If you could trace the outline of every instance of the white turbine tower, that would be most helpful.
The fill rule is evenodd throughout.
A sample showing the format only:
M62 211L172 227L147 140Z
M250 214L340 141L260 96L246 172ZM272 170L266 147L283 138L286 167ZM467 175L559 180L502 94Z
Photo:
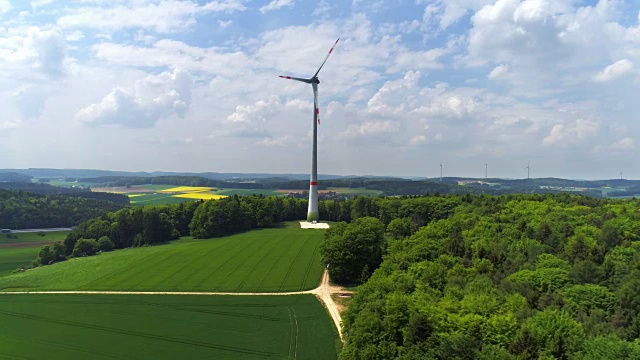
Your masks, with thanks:
M317 71L310 79L303 78L299 78L287 76L279 76L282 78L299 81L312 85L314 100L313 125L312 165L311 166L310 184L307 222L315 221L319 220L318 201L317 184L318 186L317 173L317 126L320 122L319 116L318 97L318 85L320 82L317 76L337 44L339 40L339 37L329 51L327 55Z

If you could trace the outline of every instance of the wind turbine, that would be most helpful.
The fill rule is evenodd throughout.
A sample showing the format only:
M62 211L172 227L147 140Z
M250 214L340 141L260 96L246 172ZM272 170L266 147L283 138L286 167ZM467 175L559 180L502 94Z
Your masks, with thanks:
M319 116L318 97L318 85L320 82L317 76L340 39L338 38L327 54L324 60L314 75L310 78L299 78L287 76L278 76L281 78L299 81L312 85L314 100L313 125L312 166L311 164L310 186L309 195L307 221L311 222L319 220L318 201L317 184L318 186L317 173L317 126L320 122Z
M440 165L440 182L442 182L443 172L442 174L442 169L443 165L441 163Z
M528 163L528 165L524 168L527 169L527 180L531 179L530 178L530 163Z
M488 169L488 165L486 162L485 164L485 182L487 179Z

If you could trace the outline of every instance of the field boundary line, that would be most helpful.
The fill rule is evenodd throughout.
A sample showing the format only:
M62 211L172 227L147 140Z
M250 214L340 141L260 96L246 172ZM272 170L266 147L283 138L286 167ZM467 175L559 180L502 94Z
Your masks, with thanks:
M190 295L213 296L225 295L234 296L287 296L292 295L315 294L314 290L310 290L293 292L224 292L208 292L164 291L83 291L85 290L58 291L52 290L54 291L4 291L0 292L0 295L35 294L71 294L100 295Z
M293 313L295 322L296 330L295 340L294 355L294 360L297 359L297 353L298 341L299 329L297 316L295 310L296 309L292 307L291 309Z
M288 317L289 315L290 329L290 338L288 355L287 359L291 359L291 355L293 342L293 323L291 313L291 307L287 307Z

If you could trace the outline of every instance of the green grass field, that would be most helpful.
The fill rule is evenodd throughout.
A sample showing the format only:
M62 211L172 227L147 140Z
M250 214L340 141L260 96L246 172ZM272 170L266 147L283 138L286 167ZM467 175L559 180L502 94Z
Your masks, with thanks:
M282 296L218 296L126 295L0 295L0 358L17 359L104 359L108 358L139 359L337 359L337 333L324 308L312 295Z
M209 291L232 292L279 292L312 289L318 285L323 271L318 248L324 232L320 230L301 230L296 223L287 223L285 228L262 229L217 239L176 241L170 244L148 247L123 249L90 257L73 259L59 263L0 278L0 290L110 290L133 291Z

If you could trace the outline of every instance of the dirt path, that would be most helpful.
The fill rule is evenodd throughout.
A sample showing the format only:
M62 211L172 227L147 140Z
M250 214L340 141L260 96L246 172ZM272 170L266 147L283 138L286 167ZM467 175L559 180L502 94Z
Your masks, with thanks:
M310 292L315 295L327 309L338 331L339 335L342 341L342 326L341 328L342 320L341 315L338 307L334 301L331 295L338 293L342 293L345 291L340 287L336 286L332 286L329 281L328 269L327 271L325 268L322 278L321 284L315 289Z
M331 296L333 294L346 292L341 287L330 285L328 271L325 269L319 286L312 290L293 292L265 293L255 292L249 293L227 292L170 292L148 291L22 291L0 292L0 295L25 294L94 294L117 295L178 295L227 296L285 296L292 295L311 294L315 295L326 308L330 315L338 331L339 336L342 340L341 324L342 320L338 307L333 300Z

